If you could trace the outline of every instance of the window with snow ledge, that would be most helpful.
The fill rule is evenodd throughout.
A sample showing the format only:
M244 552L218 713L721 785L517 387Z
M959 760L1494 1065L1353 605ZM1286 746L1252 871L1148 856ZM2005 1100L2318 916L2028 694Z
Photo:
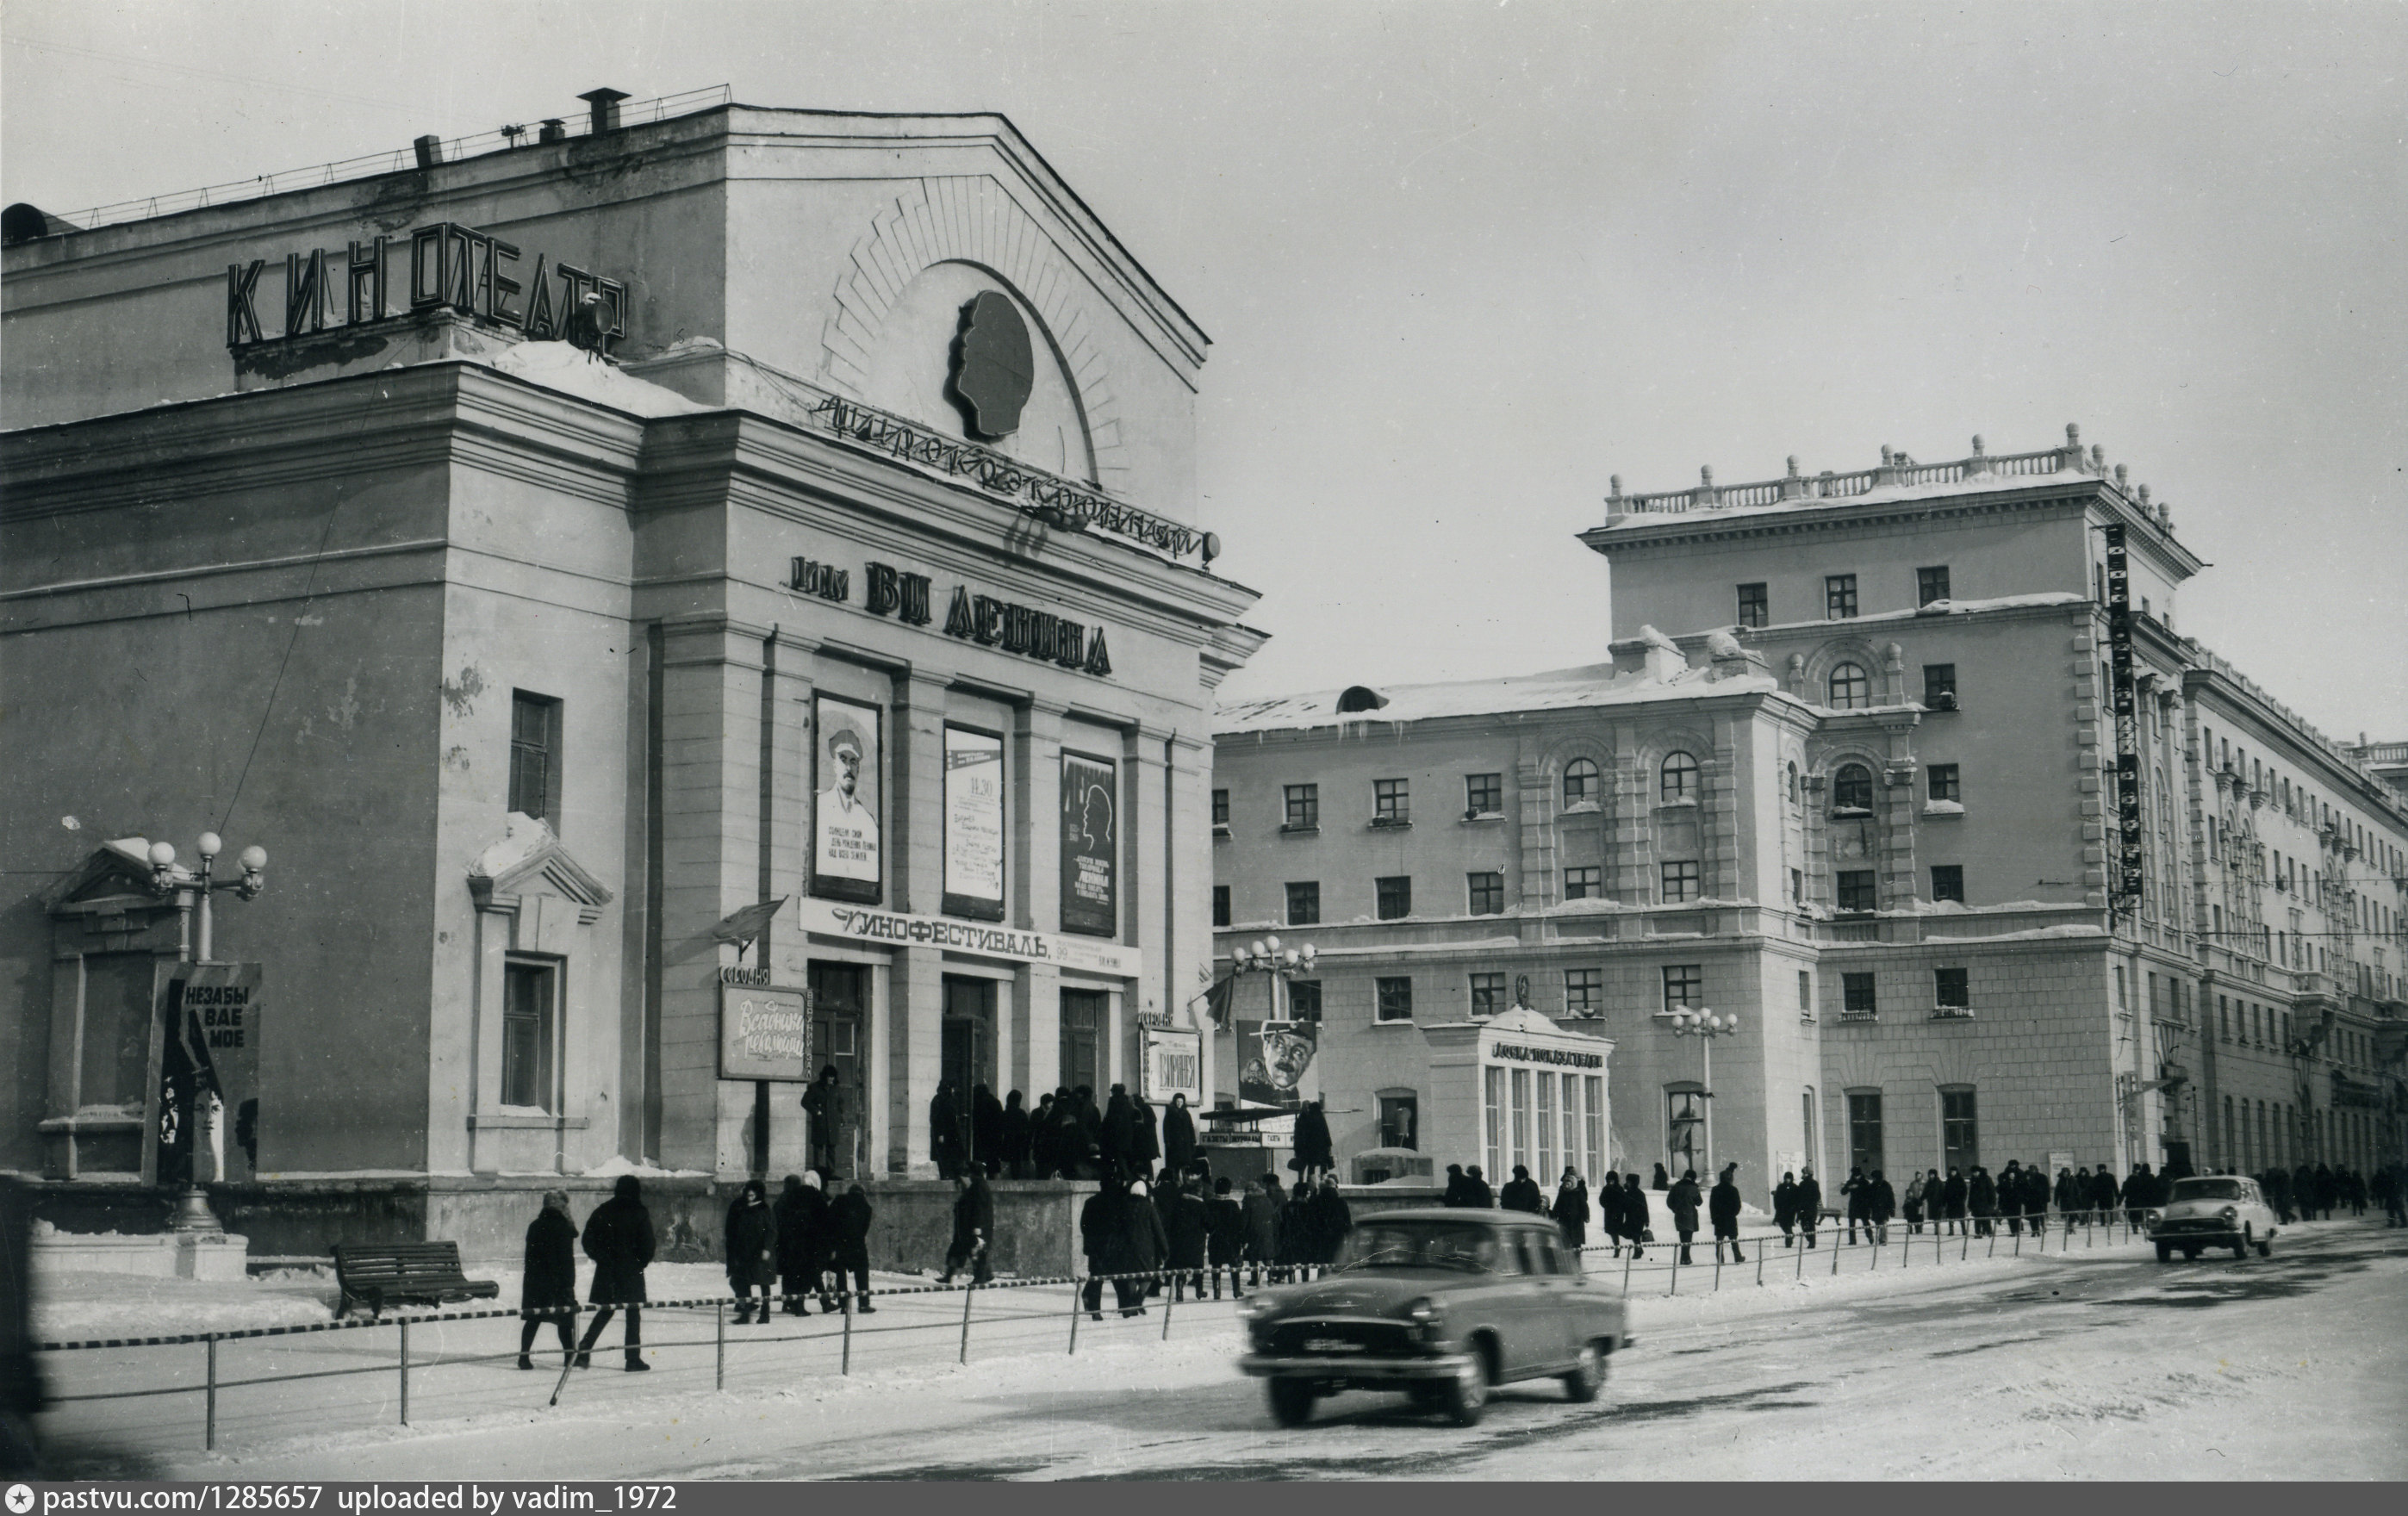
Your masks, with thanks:
M1965 814L1965 808L1961 802L1954 800L1934 800L1927 803L1922 811L1923 815L1930 817L1960 817Z

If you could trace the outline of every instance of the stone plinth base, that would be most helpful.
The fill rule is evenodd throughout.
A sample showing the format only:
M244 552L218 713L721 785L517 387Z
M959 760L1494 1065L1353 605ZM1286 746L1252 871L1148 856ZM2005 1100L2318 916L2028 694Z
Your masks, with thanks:
M108 1273L157 1278L179 1278L215 1282L239 1282L247 1277L248 1238L222 1234L87 1235L45 1230L31 1241L31 1264L36 1273Z

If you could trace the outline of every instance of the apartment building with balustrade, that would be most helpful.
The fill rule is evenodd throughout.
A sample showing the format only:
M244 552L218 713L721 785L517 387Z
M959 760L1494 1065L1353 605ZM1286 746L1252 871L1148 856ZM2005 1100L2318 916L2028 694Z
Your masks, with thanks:
M1296 1015L1315 1021L1315 1077L1342 1151L1394 1143L1432 1094L1434 1049L1517 1002L1609 1047L1610 1157L1641 1172L1740 1160L1742 1188L1760 1201L1782 1170L1989 1166L2368 1164L2401 1151L2408 804L2367 767L2177 627L2179 587L2206 565L2177 537L2171 511L2069 429L2064 447L1928 464L1885 450L1878 468L1731 486L1609 496L1607 520L1581 538L1608 561L1612 660L1548 674L1439 686L1363 687L1226 705L1215 731L1215 908L1223 952L1272 933L1318 947L1317 979L1299 983ZM1563 1161L1575 1123L1531 1096L1441 1162ZM1229 1098L1249 1054L1242 984L1218 1063ZM1712 1038L1675 1033L1680 1007L1739 1018ZM2113 695L2120 642L2131 701L2120 733ZM2111 616L2110 536L2127 616Z

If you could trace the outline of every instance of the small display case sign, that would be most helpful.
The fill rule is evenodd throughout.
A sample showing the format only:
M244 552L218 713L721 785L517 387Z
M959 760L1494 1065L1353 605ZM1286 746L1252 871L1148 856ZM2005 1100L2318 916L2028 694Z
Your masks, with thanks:
M744 982L754 976L743 970L723 971L721 989L720 1077L734 1080L805 1082L809 1080L811 998L809 990Z

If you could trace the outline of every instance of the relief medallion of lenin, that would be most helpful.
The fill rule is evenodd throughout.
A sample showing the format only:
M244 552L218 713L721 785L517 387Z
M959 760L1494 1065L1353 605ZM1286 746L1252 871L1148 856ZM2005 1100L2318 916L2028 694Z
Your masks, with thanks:
M1019 427L1023 409L1032 392L1035 368L1030 336L1025 323L1010 298L996 291L982 292L963 307L959 330L952 347L951 396L962 409L971 432L987 439L1005 437Z

